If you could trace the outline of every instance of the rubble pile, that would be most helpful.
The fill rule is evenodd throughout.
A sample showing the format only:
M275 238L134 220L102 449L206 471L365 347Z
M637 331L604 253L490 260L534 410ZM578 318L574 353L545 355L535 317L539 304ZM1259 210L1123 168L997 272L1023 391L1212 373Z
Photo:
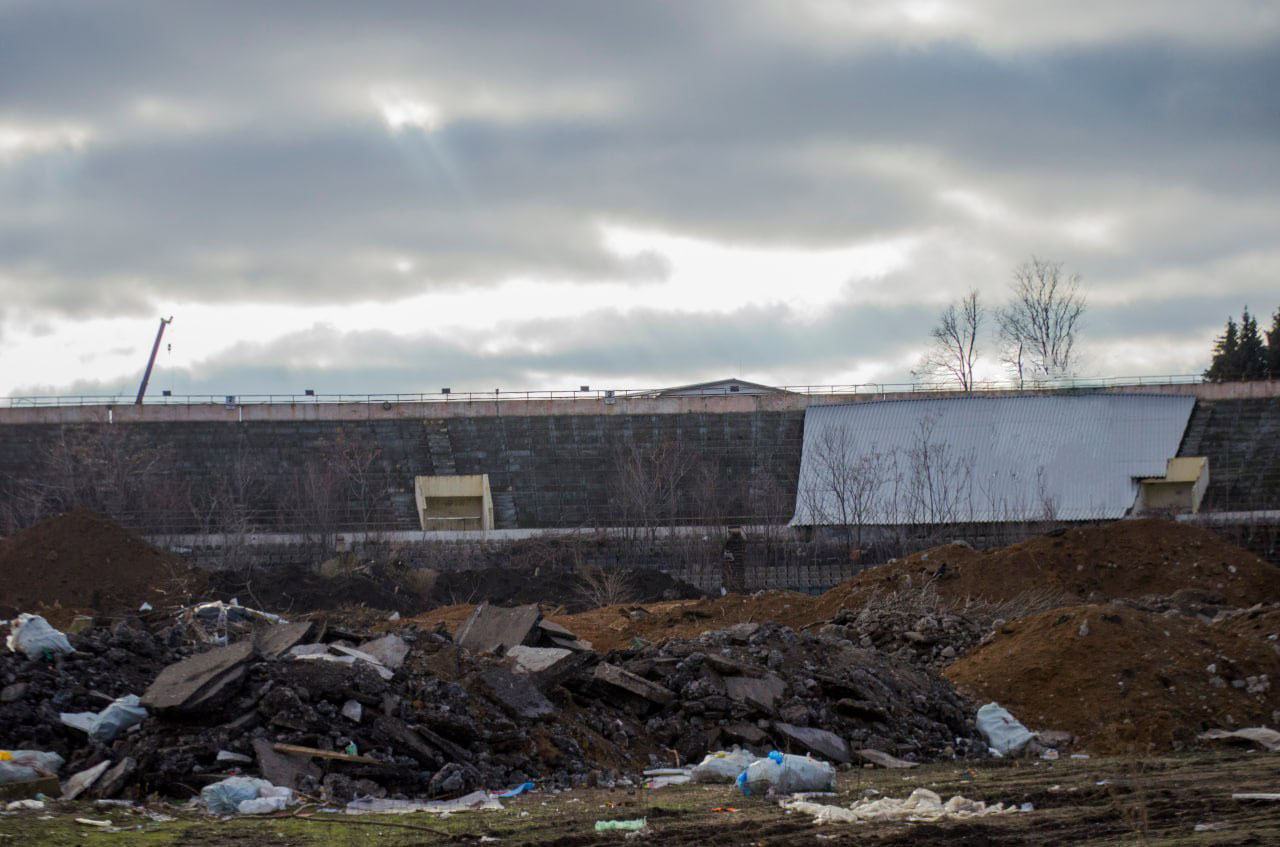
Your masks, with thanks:
M982 755L986 749L974 731L972 706L938 675L828 634L799 633L779 624L743 624L658 646L642 643L603 656L562 626L543 619L537 607L478 607L453 640L447 632L427 631L410 624L384 634L304 621L272 623L270 616L230 613L221 603L145 625L138 617L68 635L74 653L58 656L0 653L0 748L50 751L67 760L60 775L86 796L138 798L153 793L188 797L230 776L251 776L331 803L359 797L437 797L535 782L548 786L609 785L657 765L684 765L734 743L761 753L777 748L840 763L861 762L863 750L911 759ZM86 733L85 724L109 706L140 717L105 735Z
M872 648L896 658L940 670L979 644L990 631L988 627L962 614L934 609L910 608L880 605L873 602L862 608L841 610L830 621L817 630L820 634L842 638L864 648Z
M916 762L942 757L984 755L985 749L974 728L974 707L935 673L831 634L801 633L776 623L743 623L688 639L670 639L660 647L650 645L611 654L609 660L630 677L658 687L658 695L606 678L603 683L659 707L645 723L645 733L689 762L707 750L738 744L761 749L768 747L808 753L839 764L864 759L859 752L870 749Z

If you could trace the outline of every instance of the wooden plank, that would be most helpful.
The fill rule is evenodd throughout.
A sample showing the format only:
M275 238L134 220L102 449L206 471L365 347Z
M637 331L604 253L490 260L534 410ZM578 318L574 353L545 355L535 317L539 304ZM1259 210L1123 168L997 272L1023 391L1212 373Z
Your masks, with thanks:
M272 749L279 753L300 755L354 763L381 765L385 763L367 756L352 755L336 751L331 751L284 743L272 743Z

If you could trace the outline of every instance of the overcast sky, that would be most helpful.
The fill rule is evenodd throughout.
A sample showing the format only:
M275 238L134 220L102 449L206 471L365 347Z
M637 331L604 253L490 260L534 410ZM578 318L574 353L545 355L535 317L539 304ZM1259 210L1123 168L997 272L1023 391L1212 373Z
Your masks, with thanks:
M552 2L79 2L0 0L0 395L134 392L161 315L174 316L150 387L179 393L369 392L662 386L733 376L780 385L909 381L940 308L974 286L991 306L1004 298L1014 267L1036 254L1081 274L1090 305L1079 340L1083 375L1192 374L1207 366L1212 339L1244 305L1267 317L1280 303L1280 8L1274 0L1051 0Z

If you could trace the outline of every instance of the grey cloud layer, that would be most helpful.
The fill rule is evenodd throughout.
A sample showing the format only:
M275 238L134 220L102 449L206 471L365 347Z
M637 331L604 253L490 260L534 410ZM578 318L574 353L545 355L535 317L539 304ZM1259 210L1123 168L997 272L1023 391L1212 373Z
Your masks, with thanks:
M979 33L943 41L887 40L884 31L835 40L801 15L776 28L781 4L735 3L216 3L70 3L0 2L0 124L87 126L89 137L81 149L56 148L0 163L0 298L37 316L143 314L165 300L319 302L399 297L438 287L482 286L515 274L579 280L649 279L664 272L661 262L624 262L601 247L598 226L613 222L741 243L824 246L941 230L985 248L1007 269L1032 252L1064 259L1096 286L1123 279L1139 287L1168 268L1207 273L1239 255L1271 248L1280 232L1274 211L1280 178L1280 39L1270 18L1235 43L1222 34L1246 29L1221 25L1196 44L1185 4L1169 16L1153 5L1149 35L1118 11L1123 38L1105 37L1107 12L1095 9L1096 43L1078 34L1058 45L1038 34L1022 49L989 49ZM439 130L388 132L370 95L381 86L439 102L446 118ZM992 225L938 201L950 187L990 194L1036 228ZM1058 222L1104 212L1117 219L1115 240L1093 244L1070 236ZM1173 306L1132 316L1133 326L1155 331L1154 313L1202 331L1207 315ZM1205 10L1204 14L1256 20L1248 4ZM1253 281L1220 280L1226 300ZM858 356L879 356L879 348L854 342ZM974 280L940 280L956 294ZM399 257L415 262L412 274L392 268Z

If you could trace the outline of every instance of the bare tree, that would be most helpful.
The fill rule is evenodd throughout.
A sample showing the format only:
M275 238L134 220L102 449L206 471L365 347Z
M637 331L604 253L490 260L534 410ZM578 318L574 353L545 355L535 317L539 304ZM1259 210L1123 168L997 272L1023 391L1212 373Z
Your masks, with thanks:
M974 389L974 367L979 355L978 340L985 317L985 309L981 306L977 289L972 289L957 303L951 303L943 310L936 325L931 331L932 347L923 357L915 376L940 377L957 382L962 391L969 392Z
M887 476L884 460L880 454L858 455L850 430L842 426L830 426L819 432L806 451L810 461L806 483L799 493L815 525L833 525L841 528L847 553L861 548L864 527L874 522L878 510L881 487Z
M1015 269L1011 303L998 312L998 327L1002 350L1002 359L1021 388L1027 379L1037 382L1061 378L1071 374L1077 362L1075 343L1078 324L1086 309L1085 295L1080 291L1081 278L1078 274L1064 275L1061 263L1033 258Z

